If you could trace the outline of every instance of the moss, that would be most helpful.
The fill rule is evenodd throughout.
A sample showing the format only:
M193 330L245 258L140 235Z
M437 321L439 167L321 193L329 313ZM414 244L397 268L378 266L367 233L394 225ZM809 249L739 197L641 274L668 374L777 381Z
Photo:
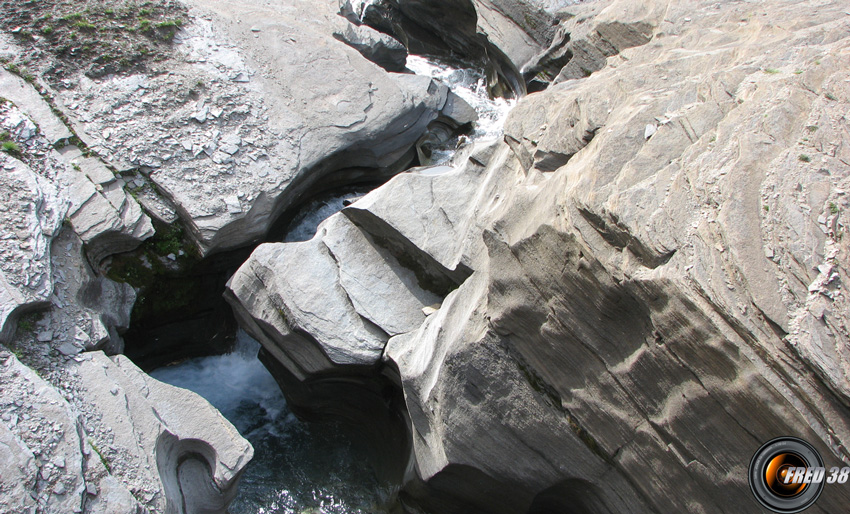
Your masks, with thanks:
M32 312L21 316L18 321L17 326L18 331L26 335L30 335L34 332L36 324L43 319L45 313L40 311L38 312Z

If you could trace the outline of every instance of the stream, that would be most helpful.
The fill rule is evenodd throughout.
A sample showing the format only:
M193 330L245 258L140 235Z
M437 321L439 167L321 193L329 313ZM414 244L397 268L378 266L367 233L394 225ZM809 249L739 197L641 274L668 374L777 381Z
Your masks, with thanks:
M378 514L388 512L386 505L391 501L389 485L380 484L368 463L365 449L356 447L356 439L342 426L302 423L289 410L276 382L256 356L261 345L240 329L236 347L230 354L192 359L153 371L149 374L160 381L196 392L218 409L254 447L255 453L240 482L238 495L229 509L229 514ZM478 70L452 68L412 55L408 60L408 68L415 73L440 79L477 110L479 117L470 134L456 138L435 152L431 161L441 165L419 172L426 174L442 172L460 144L466 140L482 140L500 137L504 120L514 101L488 98L484 75ZM304 241L312 238L321 222L342 209L345 201L366 194L366 190L350 188L318 197L307 203L288 226L284 242Z

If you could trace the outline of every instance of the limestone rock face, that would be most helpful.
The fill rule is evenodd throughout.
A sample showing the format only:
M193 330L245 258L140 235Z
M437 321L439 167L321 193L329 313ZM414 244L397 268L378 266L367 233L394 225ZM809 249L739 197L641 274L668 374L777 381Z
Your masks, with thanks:
M97 157L84 158L80 150L72 146L57 151L54 145L71 136L71 132L53 112L34 88L5 70L0 70L0 81L5 87L6 100L0 108L0 124L21 152L0 154L4 171L2 175L4 199L0 219L7 237L3 241L3 272L0 296L0 341L8 341L13 335L15 322L21 313L46 305L53 291L54 281L50 256L51 241L59 232L66 217L87 246L89 261L97 265L106 255L135 248L154 233L151 223L138 204L122 187L124 182L118 178Z
M847 219L850 161L845 113L850 102L847 17L840 4L764 2L757 5L676 0L638 3L613 0L565 8L563 57L547 60L555 86L522 99L506 123L504 141L467 150L448 168L431 168L398 176L327 222L328 228L344 217L395 259L384 262L394 270L445 279L436 304L419 327L389 336L378 372L402 389L412 459L400 500L410 511L457 512L734 512L759 509L747 485L746 470L755 449L772 437L792 434L810 441L832 466L847 460L850 426L848 386ZM230 286L252 325L275 334L273 308L250 310L256 297L233 287L252 271L254 256ZM846 489L827 489L812 511L835 512L850 501ZM404 312L402 305L375 297L369 311ZM280 260L268 276L292 276L297 262ZM357 251L354 238L335 241L333 254ZM290 350L276 365L290 370L299 356ZM308 261L327 251L313 243ZM583 61L600 64L577 75ZM338 293L325 288L326 305ZM295 250L282 244L274 249L281 254ZM325 261L336 274L343 264Z
M415 156L413 146L438 116L446 100L446 89L430 81L414 80L384 71L366 58L397 71L403 70L406 51L389 37L366 27L356 27L338 14L337 2L301 0L275 6L262 2L189 2L191 20L176 35L173 54L161 72L91 79L80 74L54 94L84 142L107 157L117 170L141 169L164 198L163 219L179 215L204 254L246 246L261 241L279 216L310 196L358 180L380 181L407 167Z
M251 447L221 415L200 397L149 378L124 357L110 359L101 352L86 353L73 363L69 371L77 402L87 407L82 413L50 384L8 352L0 354L0 381L3 385L0 410L3 421L0 433L4 455L0 507L5 512L82 512L128 514L142 512L224 512L234 493L238 475L253 453Z
M253 454L251 446L223 416L198 395L158 382L143 373L125 357L108 358L102 352L86 353L81 360L78 371L82 393L94 404L94 410L86 413L109 430L91 435L93 441L101 441L98 457L109 463L109 471L139 496L145 507L155 512L191 513L196 512L224 512L235 494L238 476Z
M110 255L135 248L154 233L151 221L128 190L131 186L93 152L73 140L73 132L49 105L43 84L33 84L0 69L3 98L0 113L5 151L0 155L2 191L2 272L0 276L0 449L0 512L138 514L145 512L224 512L233 496L240 473L253 454L250 446L214 409L196 395L151 380L123 357L112 360L99 350L115 354L124 349L120 332L127 329L136 292L129 284L117 283L100 274L100 263Z

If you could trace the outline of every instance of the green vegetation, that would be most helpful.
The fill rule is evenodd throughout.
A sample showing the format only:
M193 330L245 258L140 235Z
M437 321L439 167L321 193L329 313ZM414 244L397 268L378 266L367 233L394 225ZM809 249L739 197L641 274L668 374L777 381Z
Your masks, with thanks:
M829 205L829 210L832 215L838 214L839 210L838 206L833 202L830 202Z
M10 134L5 131L0 134L0 149L4 152L8 154L18 158L22 157L22 150L20 146L12 140Z
M768 68L762 71L766 72L764 73L771 74L776 74L780 73L780 70L773 68Z
M93 24L85 20L81 20L74 23L73 26L78 29L82 31L96 31L97 27Z
M22 334L29 335L33 333L38 322L43 319L44 313L42 312L31 312L20 317L17 324L17 328Z
M30 41L14 59L18 66L42 66L46 59L51 66L44 66L48 71L40 78L54 85L79 69L92 79L110 74L130 72L166 58L171 52L171 42L180 28L189 21L186 8L175 2L160 0L141 2L131 2L124 0L104 0L100 2L66 2L20 1L4 3L4 14L0 19L0 28L21 38ZM35 38L33 33L44 37Z
M22 157L22 150L19 145L12 141L3 141L2 144L2 151L8 154L18 158Z
M809 133L813 133L817 131L819 127L816 125L810 125L805 127L806 129Z
M838 100L837 97L832 94L828 92L827 91L824 95L828 100L832 101L836 101Z
M769 212L770 210L770 209L769 205L763 205L763 208L765 212Z
M88 441L90 445L94 451L98 456L100 460L106 469L108 473L112 473L111 467L108 461L93 439L89 438Z
M805 154L801 154L798 156L798 160L802 162L808 163L811 162L811 157Z
M18 330L24 333L32 333L35 327L34 323L28 319L21 319L18 323Z

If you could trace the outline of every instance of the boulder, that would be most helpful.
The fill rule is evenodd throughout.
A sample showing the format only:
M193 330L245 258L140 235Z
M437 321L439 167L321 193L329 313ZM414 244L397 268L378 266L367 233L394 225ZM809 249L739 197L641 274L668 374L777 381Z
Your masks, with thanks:
M407 51L402 44L390 36L382 33L368 26L347 24L343 27L334 32L334 37L346 43L359 52L367 59L375 63L390 72L403 72L406 67Z
M132 492L150 511L183 513L206 512L224 512L235 494L239 475L254 453L252 447L222 415L198 395L154 380L142 372L124 356L109 359L101 351L83 354L75 371L80 381L79 395L91 402L92 408L86 412L86 426L91 430L88 443L94 451L89 456L90 461L99 460L109 474L97 472L99 494L107 494L121 484ZM119 495L111 501L122 502Z

